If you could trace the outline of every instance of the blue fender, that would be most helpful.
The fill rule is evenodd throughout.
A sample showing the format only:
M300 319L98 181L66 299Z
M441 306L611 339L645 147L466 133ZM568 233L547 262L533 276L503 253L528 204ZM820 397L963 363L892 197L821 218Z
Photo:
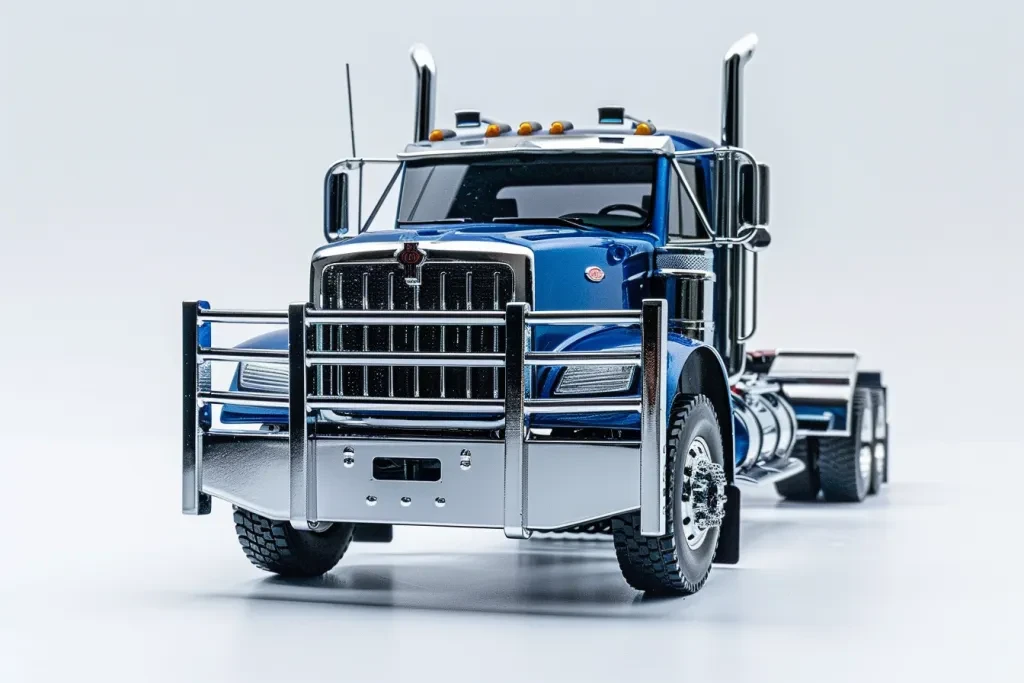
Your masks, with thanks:
M727 373L721 359L714 348L676 332L669 332L667 348L667 396L669 411L677 395L705 394L714 406L722 435L727 476L732 481L736 457L733 414ZM640 346L640 331L636 328L603 326L584 329L565 340L557 347L557 351L637 351ZM639 429L639 414L608 414L540 415L532 418L531 427L599 427L615 429ZM542 398L552 397L562 371L562 367L544 367L538 374L537 395ZM635 378L634 385L626 395L639 396L639 381Z

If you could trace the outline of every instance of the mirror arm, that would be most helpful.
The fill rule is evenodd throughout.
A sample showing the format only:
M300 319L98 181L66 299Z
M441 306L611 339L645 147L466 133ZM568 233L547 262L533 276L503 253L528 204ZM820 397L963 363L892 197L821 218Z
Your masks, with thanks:
M754 240L758 234L758 230L763 229L759 226L744 225L741 228L737 237L726 237L714 236L708 239L675 240L665 245L667 247L674 245L689 247L696 246L746 246Z
M379 212L401 173L403 166L399 164L386 186L383 192L369 215L365 224L358 226L357 234L360 234L366 230Z
M673 157L671 161L678 178L681 182L687 196L689 200L695 209L698 217L707 235L714 239L716 233L710 225L709 221L694 192L690 186L681 168L677 157Z

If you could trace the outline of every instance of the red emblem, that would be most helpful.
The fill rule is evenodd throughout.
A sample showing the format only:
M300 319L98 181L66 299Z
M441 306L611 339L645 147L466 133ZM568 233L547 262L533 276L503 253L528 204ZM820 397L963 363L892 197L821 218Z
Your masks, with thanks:
M596 283L600 282L604 279L605 275L604 271L599 266L591 266L585 269L585 276L587 280Z
M404 266L405 271L404 275L407 282L411 284L419 284L418 268L425 259L426 255L418 248L418 243L412 242L408 242L403 244L403 248L397 252L396 257L399 262Z

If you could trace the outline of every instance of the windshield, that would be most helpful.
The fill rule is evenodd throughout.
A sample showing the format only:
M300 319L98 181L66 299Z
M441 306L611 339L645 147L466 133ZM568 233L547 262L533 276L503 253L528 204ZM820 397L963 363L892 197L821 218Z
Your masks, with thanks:
M656 160L652 156L520 154L472 159L429 159L409 162L405 172L399 209L399 223L514 221L518 219L562 219L585 225L612 229L645 230L649 228L652 192L656 168Z

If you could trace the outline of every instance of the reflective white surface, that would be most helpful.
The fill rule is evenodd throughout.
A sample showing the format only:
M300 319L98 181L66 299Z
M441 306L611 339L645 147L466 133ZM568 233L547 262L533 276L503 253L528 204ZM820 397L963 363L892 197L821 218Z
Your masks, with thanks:
M213 516L187 519L172 514L174 493L164 486L156 498L124 487L96 498L97 515L59 503L78 484L98 483L97 472L86 457L69 466L69 476L54 486L51 519L25 519L5 531L3 573L0 590L0 681L104 679L108 680L311 681L636 681L662 677L678 680L1019 680L1014 654L1020 631L1019 533L1012 496L995 495L982 478L957 491L942 471L951 471L957 450L903 451L894 459L894 471L903 474L880 496L863 505L783 504L770 492L745 490L742 564L716 568L701 594L682 600L646 601L622 582L610 542L552 540L506 541L500 532L402 528L391 545L358 545L326 579L288 583L251 568L234 540L228 506L216 502ZM5 500L26 511L30 497L14 484L17 476L3 481ZM138 453L114 451L112 462L127 476ZM940 468L911 477L905 463L932 460Z

